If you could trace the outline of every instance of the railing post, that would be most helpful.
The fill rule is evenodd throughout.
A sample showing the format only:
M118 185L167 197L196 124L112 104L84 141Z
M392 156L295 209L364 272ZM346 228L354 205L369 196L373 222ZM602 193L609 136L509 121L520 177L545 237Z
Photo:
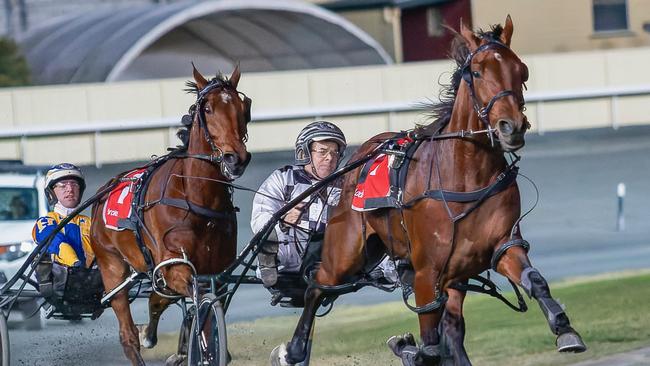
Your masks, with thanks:
M621 182L617 187L617 198L618 203L617 212L617 231L625 231L624 206L624 200L626 193L626 188L625 184Z

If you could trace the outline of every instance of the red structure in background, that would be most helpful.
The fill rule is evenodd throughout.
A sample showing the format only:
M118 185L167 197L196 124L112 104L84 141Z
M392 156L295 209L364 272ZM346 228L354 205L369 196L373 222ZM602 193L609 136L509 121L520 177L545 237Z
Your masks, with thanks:
M453 36L447 29L440 30L438 22L458 30L461 18L469 26L471 26L471 0L455 0L432 6L426 6L403 9L401 18L403 58L404 62L429 60L446 58Z

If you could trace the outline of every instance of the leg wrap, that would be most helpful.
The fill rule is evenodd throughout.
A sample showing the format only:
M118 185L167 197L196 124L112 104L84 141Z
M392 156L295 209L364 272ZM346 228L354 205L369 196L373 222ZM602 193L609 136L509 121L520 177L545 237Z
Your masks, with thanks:
M523 270L521 274L521 285L524 290L529 297L533 297L537 299L544 297L550 297L550 290L547 285L546 281L539 272L538 270L532 267L528 267Z
M420 358L423 365L432 365L437 363L441 356L441 352L440 350L442 346L442 342L437 345L421 345Z
M545 314L550 328L554 334L558 335L564 332L570 325L569 320L562 307L557 301L549 297L545 298L538 299L539 306Z
M532 267L528 267L521 272L521 285L529 296L535 298L538 302L541 309L545 315L550 328L553 333L557 335L562 333L570 327L569 320L562 307L558 302L551 297L550 290L546 281L538 271Z

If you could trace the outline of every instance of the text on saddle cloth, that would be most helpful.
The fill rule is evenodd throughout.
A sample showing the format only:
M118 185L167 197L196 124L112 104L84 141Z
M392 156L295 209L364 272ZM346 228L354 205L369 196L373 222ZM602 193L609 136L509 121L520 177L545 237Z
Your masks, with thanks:
M132 213L132 202L134 195L134 191L146 170L146 168L134 170L126 174L120 179L121 181L109 194L103 209L103 217L106 227L117 231L121 231L128 227L120 225L120 221L128 219Z
M395 145L396 151L380 154L374 159L366 163L363 168L357 184L352 202L352 209L358 211L369 211L380 208L391 207L398 207L399 205L397 174L395 174L401 166L401 161L407 146L413 141L410 137L397 139Z

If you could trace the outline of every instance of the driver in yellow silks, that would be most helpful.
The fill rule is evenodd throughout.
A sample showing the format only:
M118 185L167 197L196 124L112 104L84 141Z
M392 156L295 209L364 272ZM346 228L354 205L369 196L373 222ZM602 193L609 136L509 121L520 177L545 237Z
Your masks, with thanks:
M65 163L54 166L47 172L45 182L46 186L45 192L49 202L53 209L45 216L38 219L33 229L33 238L37 243L47 238L55 229L59 223L78 207L86 185L83 175L79 168L72 164ZM77 215L58 232L48 246L47 253L51 254L53 262L70 267L90 267L94 259L94 254L90 244L90 218L84 215Z

